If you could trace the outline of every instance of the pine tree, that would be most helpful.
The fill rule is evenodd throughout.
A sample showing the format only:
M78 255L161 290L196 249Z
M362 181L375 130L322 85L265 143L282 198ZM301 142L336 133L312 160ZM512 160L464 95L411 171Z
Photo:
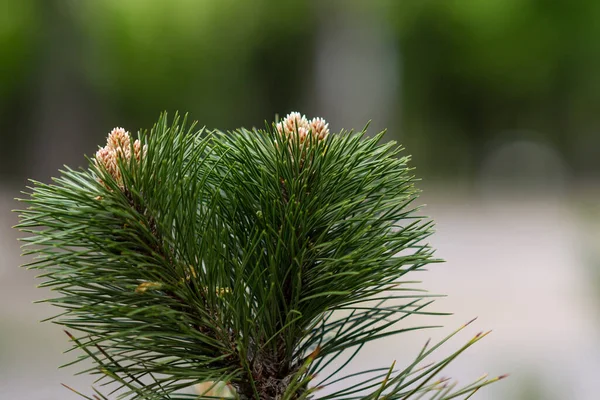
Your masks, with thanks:
M483 386L502 378L482 378L463 388L438 377L441 370L486 334L479 334L440 362L426 364L427 357L465 326L435 345L425 344L414 360L401 367L387 365L358 374L344 375L344 369L368 342L426 327L407 327L398 323L415 314L426 314L433 296L414 288L404 276L438 261L425 240L432 232L432 222L419 214L419 208L413 205L419 194L408 158L395 143L382 141L383 133L368 138L365 131L331 134L323 118L308 119L293 112L283 120L262 130L241 129L228 133L198 129L177 116L169 123L165 114L149 132L140 132L136 141L122 128L114 129L85 170L64 169L51 185L34 181L21 209L18 229L29 234L23 246L24 254L37 256L26 266L41 271L42 285L59 293L48 301L64 310L52 320L64 327L74 347L83 353L74 363L90 359L94 366L84 372L98 375L98 384L90 395L76 392L86 399L190 399L224 397L243 399L422 399L468 398ZM116 383L117 388L104 394L102 384ZM185 392L195 384L200 393Z

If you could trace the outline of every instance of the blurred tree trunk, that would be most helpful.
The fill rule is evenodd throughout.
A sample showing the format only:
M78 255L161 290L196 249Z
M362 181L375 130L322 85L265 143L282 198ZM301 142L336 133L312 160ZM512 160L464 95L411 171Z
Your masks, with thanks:
M28 175L47 180L50 173L65 164L74 166L83 165L85 161L81 154L91 154L95 149L91 143L89 132L93 131L93 107L90 96L85 84L81 53L83 42L76 18L79 6L78 2L63 0L37 0L40 12L41 25L38 30L46 34L41 38L41 45L38 69L38 84L30 128L33 133L33 140L25 144L28 149L33 150L33 156L27 156L27 160L34 160L34 164L29 166Z

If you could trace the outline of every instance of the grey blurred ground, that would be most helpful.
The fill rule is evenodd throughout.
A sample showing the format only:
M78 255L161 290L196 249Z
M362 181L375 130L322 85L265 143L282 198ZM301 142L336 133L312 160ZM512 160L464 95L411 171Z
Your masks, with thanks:
M453 317L436 317L435 323L443 323L446 328L388 339L374 345L359 358L352 369L388 365L395 359L407 363L417 347L429 337L441 337L475 316L480 317L466 333L448 347L447 352L481 330L494 329L490 336L466 353L448 372L464 384L486 371L493 375L511 373L511 379L478 393L477 399L525 399L529 398L597 400L596 372L600 367L598 293L594 288L599 277L595 275L600 258L596 239L600 230L597 193L574 190L572 196L558 190L532 195L511 193L505 190L474 189L428 185L422 200L427 203L426 213L437 220L437 232L431 240L440 257L448 261L412 278L424 281L423 286L436 293L446 293L448 297L439 300L433 309L439 311L454 311ZM69 345L59 326L36 322L53 314L49 307L31 302L48 294L35 287L34 273L17 268L20 261L16 234L9 227L16 222L16 216L9 211L17 206L11 199L17 193L4 190L0 199L0 238L0 399L74 399L79 398L60 386L63 382L84 391L92 381L87 377L73 377L74 369L57 370L57 366L70 358L61 354ZM406 323L422 323L423 319Z

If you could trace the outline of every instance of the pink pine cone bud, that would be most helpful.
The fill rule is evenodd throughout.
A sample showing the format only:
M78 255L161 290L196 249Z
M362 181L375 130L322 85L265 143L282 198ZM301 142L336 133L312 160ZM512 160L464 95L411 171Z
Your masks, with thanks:
M319 117L314 117L310 122L310 127L312 131L312 134L316 136L319 140L323 140L329 133L328 124L324 119Z
M104 167L110 175L114 177L119 183L121 176L118 166L117 157L117 153L112 149L107 146L98 150L96 154L96 160L95 158L96 165Z
M302 115L298 112L291 112L280 122L276 126L278 133L283 136L290 137L297 137L300 142L303 143L310 134L319 141L324 139L329 134L328 123L322 118L314 118L309 122L306 116Z
M124 128L116 127L109 133L106 146L97 150L94 162L99 167L104 167L108 173L112 176L121 188L123 188L123 181L121 172L119 168L119 158L127 164L131 159L131 136ZM136 160L139 162L146 152L147 145L142 146L138 138L133 144L133 154Z
M147 145L142 146L140 140L136 139L134 143L134 156L137 161L140 161L141 159L145 154L147 150Z
M117 151L121 151L128 155L129 155L131 142L130 141L130 134L124 128L118 127L112 130L109 134L107 141L107 146Z

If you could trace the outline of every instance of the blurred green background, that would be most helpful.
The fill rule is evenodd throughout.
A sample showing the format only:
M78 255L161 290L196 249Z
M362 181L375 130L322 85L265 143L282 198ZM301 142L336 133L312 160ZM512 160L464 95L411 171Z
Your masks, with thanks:
M31 152L31 146L42 141L44 151L60 152L65 141L90 154L111 126L121 124L132 130L149 127L161 110L188 112L205 126L227 129L243 126L262 126L264 121L296 109L328 117L334 128L360 128L372 118L376 128L385 127L415 155L420 170L427 176L471 179L478 174L488 155L503 143L526 139L556 153L576 178L600 176L600 158L595 150L600 146L600 78L599 1L538 0L513 0L291 1L128 0L75 1L61 0L3 1L0 11L0 76L1 172L4 180L19 179L33 172L35 165L17 162ZM46 155L50 167L63 157Z
M162 110L187 112L203 126L222 129L259 126L293 110L327 119L333 131L362 128L370 119L372 131L389 128L388 138L400 141L413 156L430 211L438 224L438 236L431 240L448 263L425 280L426 286L451 296L439 307L456 311L460 323L477 313L498 332L456 371L463 382L485 367L513 373L515 378L480 395L480 399L597 399L592 383L600 367L598 310L600 305L600 73L600 2L595 0L286 0L2 0L0 8L0 224L0 301L0 398L67 399L56 382L71 382L70 372L57 375L58 355L67 343L52 326L35 322L53 311L27 302L45 295L33 289L33 275L18 269L16 234L9 229L17 220L9 210L18 206L12 201L29 177L46 181L64 164L81 167L115 125L134 131L151 126ZM411 341L393 344L400 356ZM389 350L381 353L386 364Z

